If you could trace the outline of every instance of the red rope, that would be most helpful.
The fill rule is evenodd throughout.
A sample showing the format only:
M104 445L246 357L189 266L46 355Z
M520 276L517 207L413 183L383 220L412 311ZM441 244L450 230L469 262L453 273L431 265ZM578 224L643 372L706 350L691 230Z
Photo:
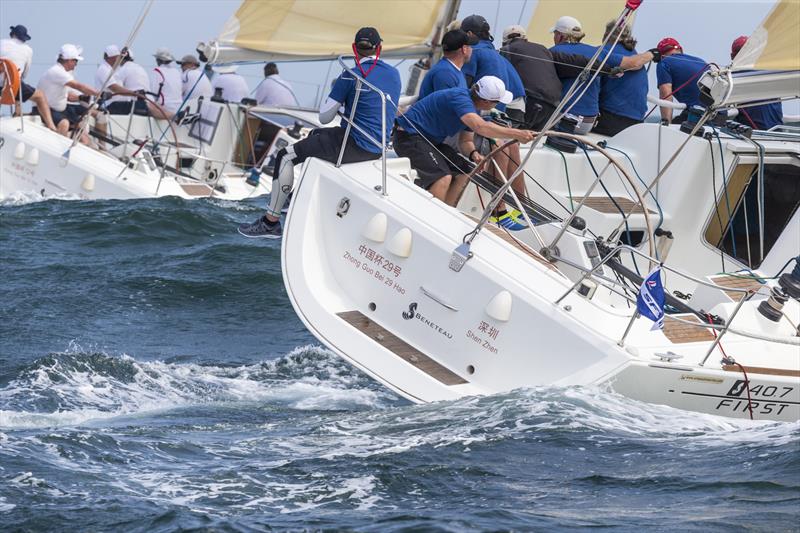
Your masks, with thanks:
M363 77L367 78L368 74L374 69L378 62L380 56L381 48L383 48L379 45L376 50L376 57L372 65L365 71L362 66L360 62L359 55L356 44L352 43L352 48L355 58L355 62L361 72Z
M744 376L745 380L745 385L747 393L748 401L748 407L750 418L753 421L753 412L750 388L749 385L749 379L743 366L730 357L726 354L720 340L717 345L720 349L725 359L730 361L734 364L739 367ZM708 320L709 324L713 325L713 321L711 317L710 313L706 313ZM714 328L710 328L715 339L717 338L716 330Z

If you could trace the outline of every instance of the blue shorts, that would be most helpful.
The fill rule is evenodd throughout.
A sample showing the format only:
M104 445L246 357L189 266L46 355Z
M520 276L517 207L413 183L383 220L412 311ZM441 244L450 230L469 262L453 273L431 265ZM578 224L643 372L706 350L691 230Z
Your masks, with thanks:
M53 121L56 125L63 120L66 119L72 127L78 124L88 111L88 108L81 105L73 105L71 104L66 106L65 111L58 111L51 109L51 113Z

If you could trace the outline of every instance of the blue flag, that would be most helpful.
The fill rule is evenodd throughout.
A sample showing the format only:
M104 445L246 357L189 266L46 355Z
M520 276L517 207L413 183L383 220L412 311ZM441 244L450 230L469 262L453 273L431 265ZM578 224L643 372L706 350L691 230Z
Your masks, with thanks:
M664 324L664 310L665 294L661 279L660 267L656 267L647 277L643 282L640 288L637 298L637 310L643 316L655 322L651 330L662 329Z

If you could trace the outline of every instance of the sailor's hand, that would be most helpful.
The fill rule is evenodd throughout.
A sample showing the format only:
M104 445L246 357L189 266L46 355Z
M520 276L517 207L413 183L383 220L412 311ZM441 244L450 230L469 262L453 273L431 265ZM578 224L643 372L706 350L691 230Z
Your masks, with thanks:
M146 98L146 94L144 90L138 90L140 91L135 91L137 100L145 100Z
M474 150L470 155L469 159L475 164L479 164L486 158L476 150Z
M648 50L653 56L652 62L653 61L654 63L658 63L662 60L662 55L658 49L659 48L653 48Z
M620 78L625 74L625 70L622 67L618 66L614 67L610 70L608 75L613 78Z
M534 136L534 132L527 130L514 130L514 134L512 136L521 143L527 143L533 140Z

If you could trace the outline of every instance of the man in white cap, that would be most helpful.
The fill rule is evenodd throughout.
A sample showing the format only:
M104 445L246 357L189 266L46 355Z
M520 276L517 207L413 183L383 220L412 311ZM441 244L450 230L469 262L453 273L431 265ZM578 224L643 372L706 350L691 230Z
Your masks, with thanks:
M212 68L217 74L212 81L212 88L215 92L215 97L217 90L220 90L222 99L228 102L239 103L245 98L249 96L250 91L246 81L242 76L238 74L236 66L216 66Z
M182 73L181 77L182 81L182 95L185 100L189 100L201 97L210 98L213 94L213 90L209 79L200 68L200 63L197 57L188 53L177 63L180 65Z
M550 30L553 34L554 46L549 49L552 53L558 52L583 55L590 58L595 54L597 47L580 42L585 35L580 22L576 18L569 16L561 16ZM585 134L589 132L596 121L599 111L600 80L597 76L581 97L577 98L583 90L584 86L573 95L565 108L567 112L582 118L576 129L576 133ZM614 53L610 53L605 63L607 67L619 67L624 70L638 70L648 62L661 59L656 52L650 51L631 56L624 56ZM562 98L567 93L578 78L574 77L563 78ZM603 57L602 53L597 60L602 61Z
M50 68L41 76L37 89L43 92L49 105L51 114L59 133L67 136L70 125L77 125L82 120L82 114L79 110L79 106L68 106L68 94L69 88L88 96L97 96L98 92L93 88L74 79L73 72L79 61L83 59L80 47L68 43L61 47L56 64ZM98 124L98 129L104 130L105 124ZM88 137L84 136L81 141L88 144ZM98 115L98 121L102 119Z
M419 177L415 183L428 191L436 198L452 206L456 206L468 181L469 165L460 154L465 156L475 164L484 159L474 145L473 134L496 138L512 138L524 143L533 140L533 132L505 127L486 121L480 116L480 112L490 110L500 103L510 103L514 95L506 89L502 80L493 76L481 77L470 89L459 87L437 91L418 101L403 115L397 118L393 145L398 156L408 158ZM459 153L444 141L448 137L459 133ZM504 219L497 222L503 226Z
M22 112L21 104L30 100L42 111L41 116L45 125L52 130L56 130L45 95L23 81L29 73L32 64L33 50L26 42L31 39L25 26L17 25L10 28L9 38L0 40L0 58L8 59L15 65L19 73L20 81L20 89L15 96L16 101L15 116L21 116ZM0 86L4 83L3 76L0 71Z
M107 81L110 77L113 68L120 54L119 46L112 44L105 47L103 56L103 60L99 65L95 73L94 82L95 88L99 90L104 87L108 88Z
M167 48L159 48L154 55L157 66L150 72L151 88L151 92L155 95L153 100L160 106L156 109L160 112L155 116L162 116L165 118L171 118L181 105L182 99L182 86L181 73L173 65L175 58Z
M109 113L113 115L124 114L130 114L132 110L140 114L146 115L150 112L146 99L146 94L150 87L150 81L146 70L140 65L134 62L133 54L131 50L123 48L120 52L122 56L122 63L114 75L113 83L122 86L128 95L115 98L113 102L107 106Z
M282 107L283 106L297 106L298 104L293 90L290 84L280 77L277 65L271 62L265 65L264 70L264 78L256 89L255 98L259 105Z

